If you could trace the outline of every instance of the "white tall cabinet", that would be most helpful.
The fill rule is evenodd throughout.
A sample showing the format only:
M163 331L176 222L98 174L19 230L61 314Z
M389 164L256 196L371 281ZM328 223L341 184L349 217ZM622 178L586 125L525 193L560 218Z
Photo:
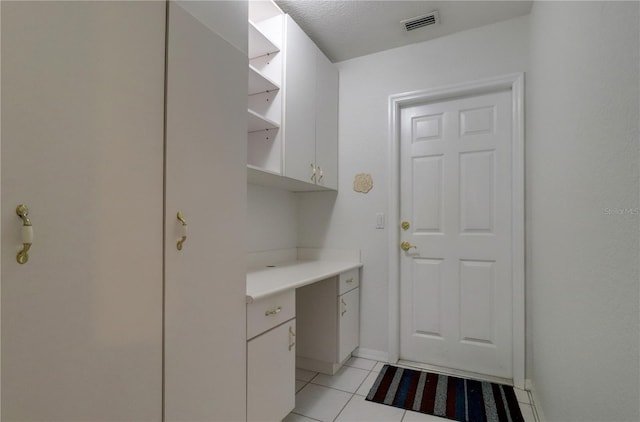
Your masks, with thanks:
M165 2L1 2L2 182L2 421L107 421L120 420L159 421L162 415L163 104L164 100ZM27 264L18 264L15 254L23 247L20 233L22 222L15 210L20 203L28 206L34 237Z
M246 347L244 214L246 195L246 40L228 39L236 27L246 26L246 2L211 2L212 10L203 3L146 2L1 2L2 84L2 172L1 176L2 212L2 420L114 421L197 420L245 420L245 359ZM21 221L14 210L21 202L28 206L34 237L27 264L18 264L15 254L22 248ZM185 234L176 216L179 210L188 224L182 251L176 243Z
M245 419L246 352L245 319L246 250L244 233L246 206L246 163L247 55L211 30L213 22L201 16L197 19L176 3L169 3L167 67L165 261L165 421L232 421ZM183 223L176 217L179 211L187 224L187 237L179 251L177 245L183 234ZM247 26L246 3L236 3L244 6L244 17L238 24ZM220 2L209 2L204 5L216 8Z

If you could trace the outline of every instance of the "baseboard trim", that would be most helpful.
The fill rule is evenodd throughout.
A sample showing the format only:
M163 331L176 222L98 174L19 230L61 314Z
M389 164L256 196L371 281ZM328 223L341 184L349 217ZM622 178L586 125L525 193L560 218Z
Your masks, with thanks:
M351 356L367 359L379 361L387 363L393 363L389 361L389 356L387 352L377 350L373 349L361 348L362 347L355 349Z
M334 363L328 362L297 356L296 357L296 367L305 370L314 372L318 372L329 375L334 375L340 368L343 365L339 363Z
M545 422L547 421L544 415L542 408L541 402L537 394L533 381L530 379L525 379L525 389L529 391L532 402L532 407L536 418L538 422Z

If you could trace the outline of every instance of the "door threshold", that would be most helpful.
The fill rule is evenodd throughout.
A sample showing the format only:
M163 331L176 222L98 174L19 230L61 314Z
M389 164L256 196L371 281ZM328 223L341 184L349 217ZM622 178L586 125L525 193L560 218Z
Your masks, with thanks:
M419 369L443 375L467 378L501 384L512 386L514 386L513 380L494 376L467 371L449 368L423 363L400 359L397 363L398 366L408 367L410 369Z

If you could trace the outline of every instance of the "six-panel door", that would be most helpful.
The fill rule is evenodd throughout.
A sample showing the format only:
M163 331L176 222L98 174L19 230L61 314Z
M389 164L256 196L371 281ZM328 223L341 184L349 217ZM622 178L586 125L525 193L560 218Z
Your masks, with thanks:
M512 255L512 197L511 92L505 91L408 107L401 113L401 219L410 223L410 228L401 231L401 240L416 246L401 254L401 358L409 360L490 375L508 379L512 377Z

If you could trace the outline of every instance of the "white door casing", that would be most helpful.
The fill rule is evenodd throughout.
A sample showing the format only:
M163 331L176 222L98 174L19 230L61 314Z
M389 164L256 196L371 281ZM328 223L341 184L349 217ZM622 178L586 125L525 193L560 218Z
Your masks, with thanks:
M394 221L408 220L412 227L406 232L399 228L390 232L390 360L405 359L513 380L515 385L524 385L523 181L522 118L522 75L511 76L430 91L398 95L391 98L391 175L395 177L390 199L390 218ZM402 240L418 247L403 253L398 246Z

